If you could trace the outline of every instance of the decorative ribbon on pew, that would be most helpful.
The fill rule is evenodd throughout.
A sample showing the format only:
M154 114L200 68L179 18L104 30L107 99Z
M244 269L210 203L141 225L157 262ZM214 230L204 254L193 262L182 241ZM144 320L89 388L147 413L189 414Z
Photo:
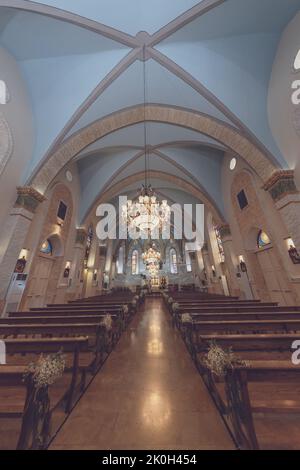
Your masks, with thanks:
M29 364L26 372L24 377L26 380L26 375L29 374L31 375L36 388L46 387L51 385L55 383L63 374L66 366L65 357L61 351L57 352L57 353L49 355L45 357L42 354L39 358L37 362Z
M50 401L48 391L48 387L53 384L63 375L65 368L65 359L61 351L46 357L41 355L37 362L29 364L24 375L24 380L27 385L27 395L23 415L22 426L17 446L17 450L32 449L30 450L44 449L46 448L50 432L50 422L51 418Z
M214 342L211 342L208 352L201 362L203 366L207 368L214 374L219 377L224 377L228 369L232 369L238 365L247 365L246 362L235 356L235 355L230 347L227 351L223 349Z
M105 315L102 321L102 325L105 326L106 330L111 330L112 328L113 323L112 316L109 314L105 314Z
M178 302L174 302L172 305L172 309L173 313L177 313L179 311L179 307L180 307Z
M183 313L181 316L181 323L192 323L193 321L193 320L192 316L188 313Z

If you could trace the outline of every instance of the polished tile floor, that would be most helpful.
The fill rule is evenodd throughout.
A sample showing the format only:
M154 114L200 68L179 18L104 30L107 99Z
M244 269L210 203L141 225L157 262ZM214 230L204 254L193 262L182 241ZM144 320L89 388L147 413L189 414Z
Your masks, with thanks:
M75 408L51 445L50 449L96 449L100 450L121 449L144 449L148 450L163 449L232 449L234 446L218 413L177 332L172 329L169 314L165 311L161 298L146 299L145 307L136 316L105 364Z

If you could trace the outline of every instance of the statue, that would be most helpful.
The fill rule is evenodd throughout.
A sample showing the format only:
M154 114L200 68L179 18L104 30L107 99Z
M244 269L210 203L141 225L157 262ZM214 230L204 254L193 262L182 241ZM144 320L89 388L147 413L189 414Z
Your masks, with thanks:
M297 250L295 246L291 245L288 251L289 253L289 255L294 265L295 264L300 264L300 257Z

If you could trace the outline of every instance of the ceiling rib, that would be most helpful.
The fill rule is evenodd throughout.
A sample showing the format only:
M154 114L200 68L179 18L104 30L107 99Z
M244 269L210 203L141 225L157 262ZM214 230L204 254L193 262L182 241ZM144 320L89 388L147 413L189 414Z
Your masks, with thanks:
M173 160L172 158L168 156L164 153L159 150L155 149L152 153L159 157L163 160L173 165L180 171L188 177L199 187L201 187L201 184L199 180L185 168L181 165Z
M214 8L225 2L227 0L203 0L190 9L179 16L152 35L147 45L152 47L152 46L156 45L177 31L197 18L203 15Z
M174 75L179 78L191 87L221 112L236 126L241 130L242 124L234 114L214 95L203 85L195 78L175 62L165 55L159 51L153 48L149 48L149 55L158 63L165 68Z
M144 155L144 148L142 148L139 152L134 155L130 160L122 165L108 180L104 186L103 185L102 191L106 191L113 182L117 177L123 171L132 163L133 163Z
M229 151L230 149L226 146L219 145L217 142L215 143L203 141L191 140L183 141L185 140L182 140L178 141L168 142L161 144L159 144L153 148L158 149L175 146L178 147L197 147L201 146L210 148L224 152L225 151Z
M131 50L101 81L92 92L89 96L77 110L68 122L54 141L45 155L45 159L52 153L53 153L66 136L71 130L76 123L82 116L93 104L99 97L130 65L135 62L140 53L140 49L139 48Z
M54 7L25 0L0 0L0 6L12 8L44 15L58 20L62 20L86 29L131 48L139 47L140 43L138 39L131 35L100 23L73 13Z
M197 197L211 210L218 221L220 223L224 222L225 220L219 208L214 200L201 185L198 187L180 177L167 173L154 170L150 170L150 175L152 179L160 179L166 181L170 181L179 186L181 190ZM130 176L130 177L119 181L105 191L101 191L94 200L86 211L82 221L86 219L93 210L93 209L98 202L108 201L120 193L121 189L123 190L127 185L137 181L142 178L143 178L144 172L140 172Z
M232 113L219 99L202 84L174 61L159 51L153 48L148 48L148 54L162 66L181 79L195 90L220 111L237 126L238 129L245 133L252 143L260 149L263 153L267 155L272 162L276 162L275 157L245 124Z

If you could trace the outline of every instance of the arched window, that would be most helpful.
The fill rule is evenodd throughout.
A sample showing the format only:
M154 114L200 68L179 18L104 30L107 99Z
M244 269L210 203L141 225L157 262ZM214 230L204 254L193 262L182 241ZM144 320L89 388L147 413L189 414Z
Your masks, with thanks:
M139 257L138 252L137 250L133 250L131 260L131 265L132 275L137 275L139 272Z
M271 244L271 241L267 234L262 230L260 230L258 234L257 240L257 244L258 248L263 248Z
M294 63L294 69L298 71L299 69L300 71L300 48L296 56Z
M40 250L40 252L47 255L52 256L53 252L53 249L51 241L48 239L42 243Z
M178 273L177 260L177 254L175 249L173 248L171 248L170 251L170 270L172 274L176 274Z
M192 262L191 258L190 253L189 251L186 251L186 266L187 272L192 272Z
M123 274L124 268L124 248L122 245L119 249L118 254L117 261L116 259L116 264L117 274Z
M92 243L93 239L93 229L91 225L88 230L87 238L86 242L86 246L84 262L85 268L87 265L90 253Z
M0 104L7 104L9 100L9 94L7 86L5 82L6 81L0 80Z
M219 258L221 263L225 261L225 259L223 247L222 241L221 237L220 232L217 226L214 226L214 229L217 243L219 255Z

